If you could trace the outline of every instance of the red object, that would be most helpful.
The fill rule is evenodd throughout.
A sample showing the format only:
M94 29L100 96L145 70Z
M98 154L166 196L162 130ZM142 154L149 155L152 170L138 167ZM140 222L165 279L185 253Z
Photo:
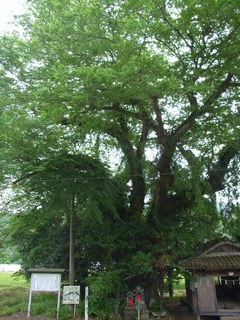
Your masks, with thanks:
M136 301L139 301L137 302L141 301L142 298L140 293L137 293L136 296Z
M130 296L128 299L128 304L129 306L133 306L133 300Z

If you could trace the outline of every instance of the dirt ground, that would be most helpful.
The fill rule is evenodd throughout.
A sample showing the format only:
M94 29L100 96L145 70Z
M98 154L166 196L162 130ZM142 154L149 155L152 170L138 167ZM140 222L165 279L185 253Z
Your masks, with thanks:
M172 305L174 306L170 306L166 309L168 310L169 314L171 314L173 319L178 320L196 320L196 319L192 313L188 308L187 306L177 305ZM32 317L27 318L25 311L24 313L20 313L14 314L10 316L0 316L0 320L22 320L26 319L36 320L56 320L56 318L53 318L42 315L30 316ZM74 318L72 319L78 320L78 318Z
M49 317L42 315L40 315L30 316L28 319L25 312L23 313L19 313L8 316L0 316L0 320L31 320L56 320L56 318ZM74 318L72 319L78 320L78 318Z
M175 320L196 320L196 318L195 316L189 308L188 306L184 305L172 305L167 307L167 311L172 315Z
M196 318L186 305L183 305L177 304L175 305L171 305L166 308L168 312L172 317L173 319L178 320L196 320ZM25 311L20 313L14 314L10 316L0 316L0 320L22 320L26 319L27 320L56 320L56 318L49 317L42 315L30 316L28 319ZM78 318L77 318L73 318L71 319L78 320Z
M23 312L15 314L8 316L0 316L0 320L23 320L27 319L36 320L54 320L52 319L56 320L56 318L53 318L42 315L30 316L28 319L26 313L27 312Z

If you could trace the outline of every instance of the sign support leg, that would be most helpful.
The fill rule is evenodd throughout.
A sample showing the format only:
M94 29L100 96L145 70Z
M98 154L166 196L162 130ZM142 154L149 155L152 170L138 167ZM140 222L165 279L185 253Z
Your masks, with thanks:
M74 304L74 319L76 315L76 304Z
M85 289L85 320L88 320L88 295L89 291L87 286Z
M28 309L27 316L29 319L30 315L31 302L32 298L32 291L30 287L29 299L28 304Z
M59 287L58 295L57 308L57 319L59 319L59 315L60 301L60 289Z

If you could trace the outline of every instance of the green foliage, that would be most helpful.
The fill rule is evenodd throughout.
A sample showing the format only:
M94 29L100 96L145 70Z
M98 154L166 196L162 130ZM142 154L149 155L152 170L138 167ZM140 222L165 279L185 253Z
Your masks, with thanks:
M21 258L18 251L16 246L12 244L11 237L11 233L9 229L9 225L11 218L11 216L7 214L3 210L0 215L0 259L1 263L10 264L14 263L19 264L21 263Z
M159 301L155 301L151 303L149 307L149 310L154 312L158 312L162 309Z
M222 220L221 218L222 226L221 224L223 234L229 237L229 236L233 238L235 241L239 242L240 236L239 222L240 216L240 209L238 204L233 204L227 207L223 206L220 210L221 210Z
M101 272L92 272L87 279L87 283L90 289L89 298L89 313L96 316L101 319L109 318L109 317L113 316L114 312L115 305L118 303L118 299L121 291L120 276L119 271L103 271Z
M143 275L147 273L151 273L153 270L152 262L151 259L152 257L150 253L146 253L139 251L137 253L132 255L128 266L131 273L136 276L139 275Z
M68 230L63 224L65 219L56 212L49 216L45 212L33 210L32 212L22 214L18 214L14 216L9 227L11 231L12 242L15 243L22 258L22 267L27 271L31 266L35 265L41 267L47 266L52 267L57 265L60 267L65 267L68 254ZM54 228L55 232L51 232Z

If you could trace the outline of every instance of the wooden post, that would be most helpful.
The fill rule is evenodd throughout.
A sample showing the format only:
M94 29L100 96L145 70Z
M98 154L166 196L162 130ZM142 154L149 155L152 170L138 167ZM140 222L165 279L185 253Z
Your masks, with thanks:
M85 320L88 320L88 298L89 290L87 286L85 289Z

